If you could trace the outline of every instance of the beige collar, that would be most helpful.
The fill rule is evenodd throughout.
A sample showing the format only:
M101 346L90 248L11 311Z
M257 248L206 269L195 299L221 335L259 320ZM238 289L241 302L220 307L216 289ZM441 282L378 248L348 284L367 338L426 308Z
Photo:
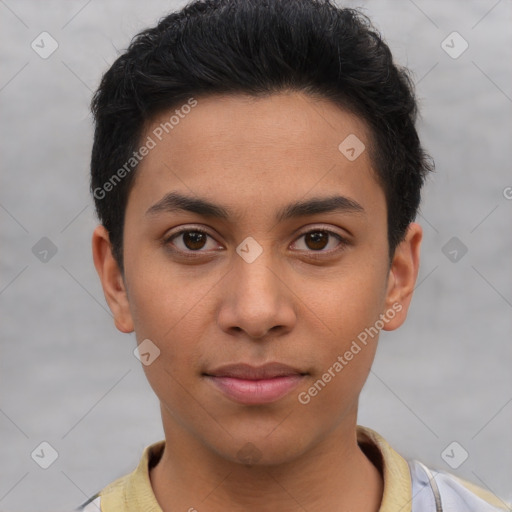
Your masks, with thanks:
M156 464L162 453L166 442L162 440L145 448L139 464L133 472L115 481L103 489L100 494L102 511L111 512L123 511L130 512L162 512L153 492L149 476L149 463ZM411 512L411 503L412 499L410 474L407 462L376 432L366 427L357 426L357 441L368 456L373 451L376 456L381 456L381 461L375 461L378 465L382 464L384 483L383 498L379 512Z

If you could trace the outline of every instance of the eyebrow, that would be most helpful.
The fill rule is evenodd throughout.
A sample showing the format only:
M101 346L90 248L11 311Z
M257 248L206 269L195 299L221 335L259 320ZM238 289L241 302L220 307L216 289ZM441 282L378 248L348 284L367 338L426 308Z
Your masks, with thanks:
M365 214L364 208L357 202L349 198L338 195L333 196L313 198L309 200L295 202L288 205L278 211L276 215L276 221L281 222L293 218L324 213L338 212L342 213ZM185 211L198 214L202 216L222 219L227 220L231 217L236 218L229 209L213 203L205 199L188 196L175 192L170 192L147 210L145 215L154 215L165 212Z

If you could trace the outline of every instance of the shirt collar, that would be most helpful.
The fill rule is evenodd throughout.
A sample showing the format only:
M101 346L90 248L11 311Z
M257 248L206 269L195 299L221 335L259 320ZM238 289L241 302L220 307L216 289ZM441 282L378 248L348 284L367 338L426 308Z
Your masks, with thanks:
M385 439L376 432L366 427L358 426L357 431L358 444L365 453L380 470L384 481L382 502L379 512L411 512L412 492L411 478L407 462L389 445ZM128 512L138 512L142 509L146 512L162 512L153 492L148 471L159 461L165 446L166 441L162 440L145 448L137 468L131 473L117 480L105 488L101 493L102 510L124 510Z

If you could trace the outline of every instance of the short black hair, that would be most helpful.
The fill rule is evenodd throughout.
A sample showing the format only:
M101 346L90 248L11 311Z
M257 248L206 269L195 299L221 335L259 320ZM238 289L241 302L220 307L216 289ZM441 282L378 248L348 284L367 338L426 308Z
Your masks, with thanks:
M159 20L157 25L136 34L127 50L121 54L104 75L90 105L96 122L91 161L91 189L99 219L109 233L114 256L123 272L123 229L128 194L133 183L138 160L133 155L141 145L145 130L156 116L178 105L190 104L191 99L220 94L245 94L263 96L286 91L298 91L329 100L362 118L370 129L370 156L376 176L386 195L389 254L393 255L395 248L403 239L408 225L415 219L420 202L420 192L426 176L434 167L432 160L422 149L416 129L417 107L412 80L408 70L395 65L389 48L366 16L354 9L338 7L330 0L197 0Z

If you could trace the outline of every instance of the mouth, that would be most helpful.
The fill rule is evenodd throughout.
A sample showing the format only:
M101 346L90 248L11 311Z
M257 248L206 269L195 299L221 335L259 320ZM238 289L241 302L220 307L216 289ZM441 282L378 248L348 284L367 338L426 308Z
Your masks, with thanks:
M247 405L265 404L275 402L288 394L297 387L307 374L289 366L279 363L269 363L262 366L257 367L246 364L237 364L223 366L203 374L207 381L226 396L239 403Z

